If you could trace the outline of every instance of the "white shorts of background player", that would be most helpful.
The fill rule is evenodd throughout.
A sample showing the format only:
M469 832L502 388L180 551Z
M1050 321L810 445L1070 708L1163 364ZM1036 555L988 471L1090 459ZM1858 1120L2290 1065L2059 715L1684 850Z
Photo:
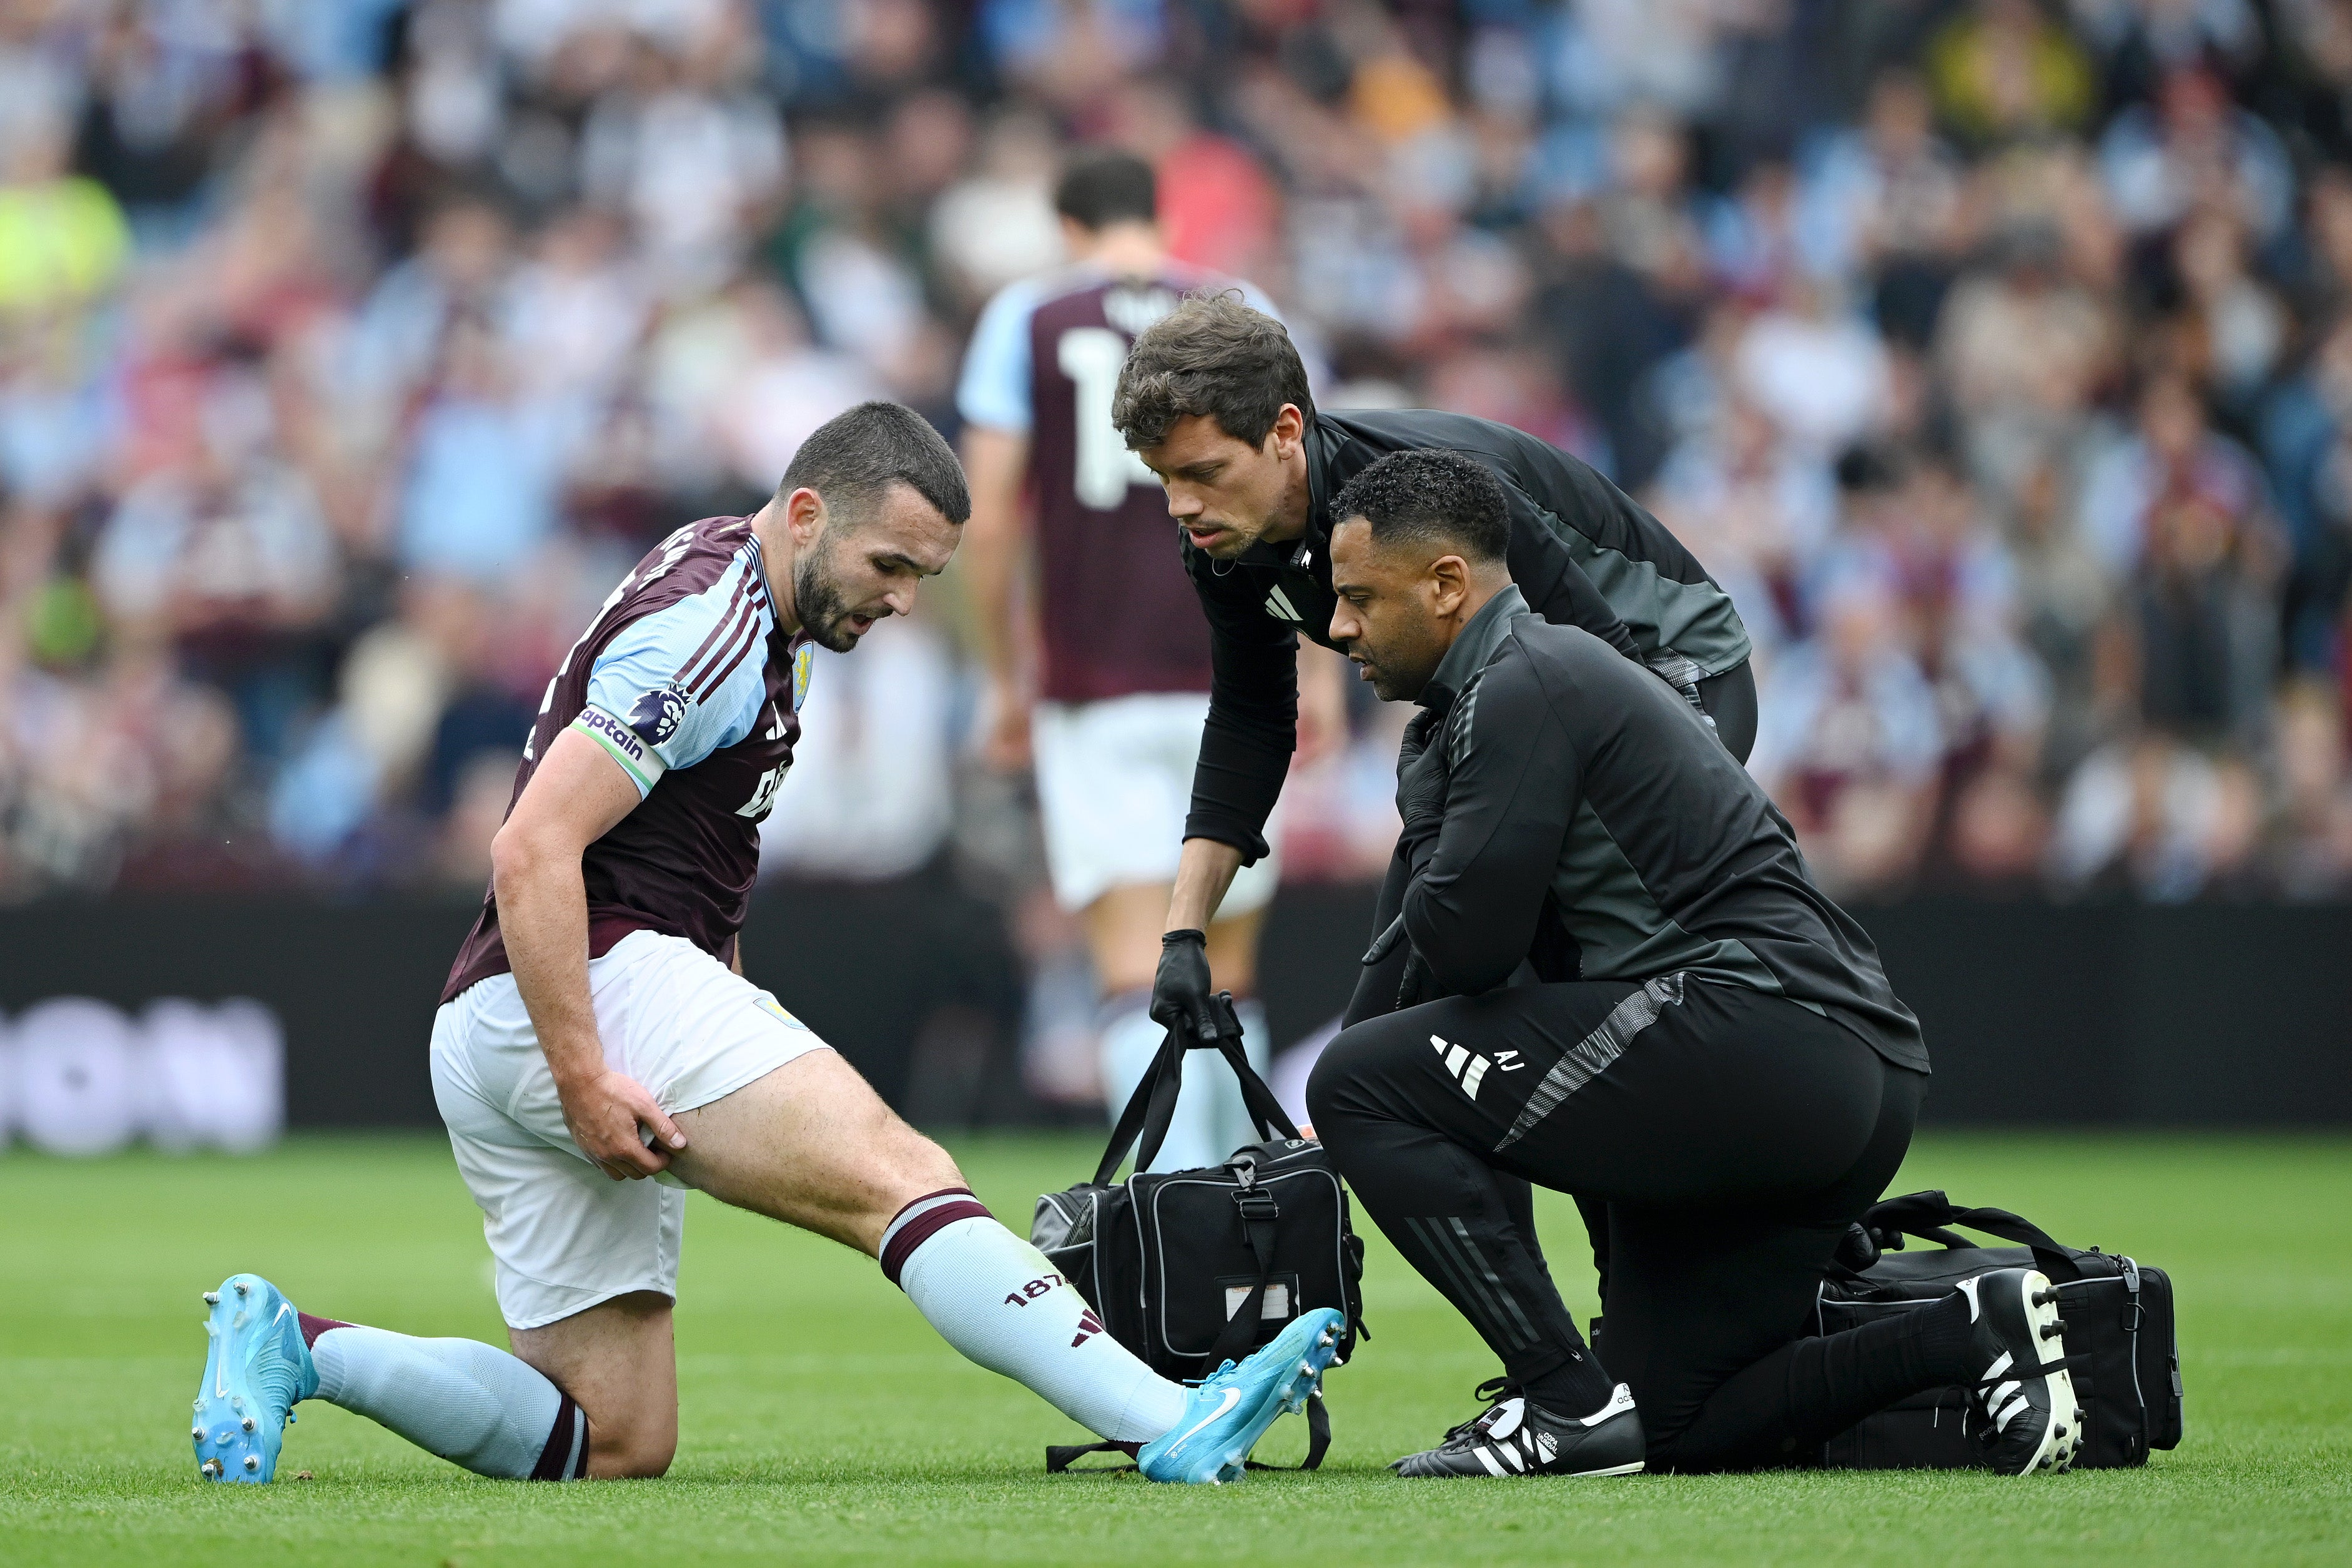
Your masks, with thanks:
M1038 704L1033 718L1033 750L1049 873L1056 900L1068 912L1081 911L1112 887L1131 884L1173 884L1209 700L1205 694L1141 694L1086 704ZM1221 918L1252 913L1271 902L1278 881L1278 855L1269 855L1238 873L1218 912ZM1278 817L1265 831L1270 842L1278 838Z
M615 1183L577 1148L567 1128L551 1074L511 974L482 979L437 1010L429 1054L435 1094L462 1175L484 1218L502 1315L514 1329L539 1328L634 1291L675 1297L687 1188L667 1172L650 1179ZM719 1100L825 1042L761 989L683 938L641 929L588 965L591 997L607 1062L643 1085L671 1116Z
M1205 694L1138 694L1086 704L1039 704L1033 716L1033 752L1049 873L1057 903L1075 914L1115 886L1174 883L1209 700ZM1198 1054L1189 1061L1186 1085L1155 1169L1180 1169L1215 1163L1254 1135L1237 1087L1222 1063ZM1160 1042L1160 1030L1129 1018L1106 1030L1101 1063L1105 1099L1114 1117L1139 1082ZM1270 903L1279 880L1278 856L1271 854L1239 871L1218 912L1220 919L1250 914ZM1261 1075L1267 1070L1270 1046L1260 1009L1245 1009L1248 1055ZM1270 842L1279 838L1279 814L1265 829Z

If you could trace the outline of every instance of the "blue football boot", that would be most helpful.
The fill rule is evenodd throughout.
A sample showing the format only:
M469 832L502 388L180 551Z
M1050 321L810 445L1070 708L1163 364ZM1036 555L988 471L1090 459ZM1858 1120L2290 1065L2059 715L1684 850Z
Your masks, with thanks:
M316 1393L319 1379L294 1307L272 1284L256 1275L239 1273L204 1296L210 1309L206 1328L210 1342L203 1384L194 1403L193 1441L203 1476L217 1481L261 1483L272 1480L280 1450L284 1426L293 1421L292 1406Z
M1336 1354L1345 1316L1337 1309L1324 1308L1302 1313L1273 1341L1238 1365L1226 1361L1216 1373L1188 1391L1184 1414L1174 1427L1141 1448L1137 1458L1142 1474L1153 1481L1215 1484L1242 1478L1248 1455L1272 1423L1284 1413L1300 1409Z

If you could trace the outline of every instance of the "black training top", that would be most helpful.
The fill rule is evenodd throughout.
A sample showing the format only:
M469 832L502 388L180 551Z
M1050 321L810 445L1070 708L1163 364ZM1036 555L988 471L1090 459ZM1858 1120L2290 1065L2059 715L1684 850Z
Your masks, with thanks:
M1811 883L1785 818L1685 702L1581 629L1548 624L1531 612L1517 589L1507 588L1479 612L1446 654L1420 702L1436 713L1448 781L1442 828L1415 844L1402 912L1405 934L1434 979L1454 994L1475 995L1506 983L1524 960L1540 978L1640 981L1675 972L1786 998L1849 1029L1890 1061L1925 1072L1929 1063L1916 1019L1891 991L1870 937Z
M1354 475L1388 452L1421 448L1453 450L1488 465L1503 481L1510 515L1509 570L1530 606L1547 621L1581 627L1687 694L1696 681L1735 669L1749 656L1749 640L1728 596L1663 525L1590 465L1505 423L1453 413L1412 410L1317 414L1307 439L1310 506L1305 534L1295 542L1257 546L1232 560L1219 560L1183 542L1184 561L1211 626L1212 698L1185 833L1234 844L1252 860L1266 852L1262 830L1285 779L1297 735L1296 636L1301 632L1327 646L1333 605L1328 554L1331 499Z

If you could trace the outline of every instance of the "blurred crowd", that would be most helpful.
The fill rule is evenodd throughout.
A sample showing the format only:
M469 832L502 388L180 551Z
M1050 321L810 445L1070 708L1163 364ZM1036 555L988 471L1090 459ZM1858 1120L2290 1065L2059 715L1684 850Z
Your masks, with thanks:
M547 675L634 558L684 519L756 507L807 430L864 396L898 396L954 430L950 388L970 322L993 288L1058 260L1049 185L1069 147L1117 142L1155 162L1173 251L1259 283L1328 372L1327 402L1444 406L1505 420L1582 454L1649 503L1733 592L1755 638L1764 721L1753 764L1838 892L2330 897L2352 893L2346 591L2352 573L2352 5L2338 0L0 0L0 896L120 886L476 886ZM815 674L803 758L768 836L774 864L813 875L881 878L940 860L1021 861L1018 797L971 759L975 687L954 582ZM1386 857L1394 716L1360 710L1358 745L1297 782L1286 833L1294 875L1359 876Z

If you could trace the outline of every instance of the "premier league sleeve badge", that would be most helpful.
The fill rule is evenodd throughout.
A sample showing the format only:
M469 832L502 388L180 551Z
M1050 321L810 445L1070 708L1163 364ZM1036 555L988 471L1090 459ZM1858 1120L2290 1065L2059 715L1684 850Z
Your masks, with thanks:
M688 699L678 683L672 682L642 695L631 709L627 721L629 729L649 746L658 747L674 737L687 715Z

